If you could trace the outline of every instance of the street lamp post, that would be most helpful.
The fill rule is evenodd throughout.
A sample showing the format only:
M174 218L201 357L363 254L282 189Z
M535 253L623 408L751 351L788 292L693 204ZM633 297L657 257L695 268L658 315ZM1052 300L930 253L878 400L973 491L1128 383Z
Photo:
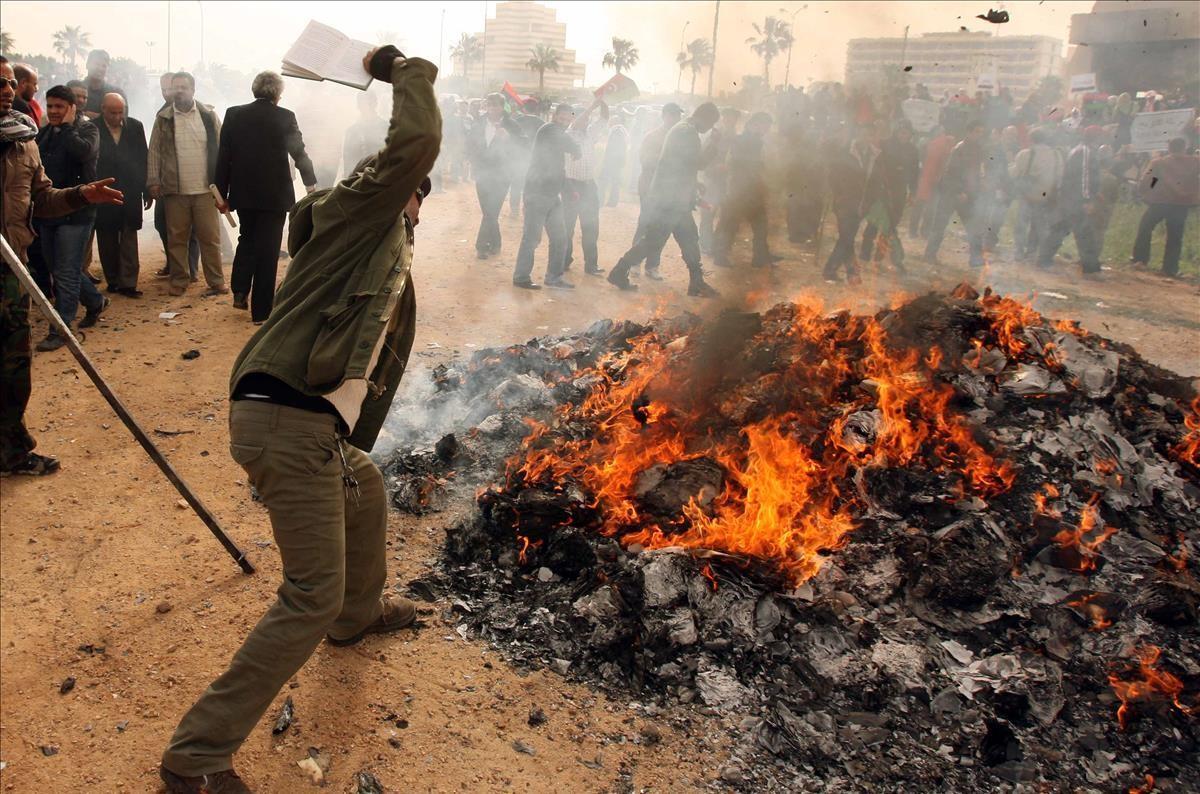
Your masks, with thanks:
M153 72L153 48L156 42L147 40L145 43L148 48L148 57L147 70Z
M204 48L204 10L202 0L197 0L197 2L200 14L200 61L201 67L205 67Z
M795 37L794 20L796 16L803 8L794 10L789 16L789 40L783 87L786 89L790 84L790 66ZM781 8L781 13L785 10Z
M681 31L679 51L679 55L683 56L685 52L684 48L685 34L687 28L691 21L687 20L682 27ZM682 60L680 60L679 65L677 80L676 95L680 92L683 64Z
M717 39L719 19L720 0L716 0L715 5L712 44L712 58L708 80L707 96L711 99L713 95L714 79L717 55Z
M444 24L446 11L444 7L441 12L441 19L439 31L438 69L440 74L442 66L442 61L444 49Z

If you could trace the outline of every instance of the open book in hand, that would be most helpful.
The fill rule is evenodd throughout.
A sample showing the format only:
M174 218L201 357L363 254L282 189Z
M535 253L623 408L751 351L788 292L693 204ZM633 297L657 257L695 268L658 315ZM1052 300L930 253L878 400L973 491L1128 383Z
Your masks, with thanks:
M318 81L327 80L365 90L373 80L364 68L361 60L374 47L367 43L351 39L336 29L313 20L309 22L301 35L284 56L281 71L283 75Z

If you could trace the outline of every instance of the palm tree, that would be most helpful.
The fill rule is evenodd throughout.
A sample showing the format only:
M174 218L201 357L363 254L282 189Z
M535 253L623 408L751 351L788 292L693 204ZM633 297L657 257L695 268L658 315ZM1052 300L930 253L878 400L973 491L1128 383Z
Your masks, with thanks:
M463 66L463 76L468 77L470 64L482 58L482 46L477 37L463 32L458 42L452 48L450 54L453 59L460 60Z
M603 55L602 66L611 67L619 74L637 64L640 58L639 53L632 40L613 37L612 42L612 50Z
M544 92L544 75L547 70L555 72L559 72L559 53L553 48L543 44L538 44L530 50L532 57L527 61L526 68L539 73L539 93Z
M757 23L752 24L758 37L750 37L746 41L757 55L764 60L764 77L768 91L770 86L769 74L770 62L792 43L793 38L789 23L768 15L761 26Z
M692 73L691 88L690 92L693 97L695 93L695 84L698 74L702 69L712 65L713 61L713 51L712 46L708 39L702 38L696 38L687 45L688 58L687 63Z
M678 94L680 90L682 75L685 68L690 64L690 60L686 50L678 53L676 59L679 68L678 70L676 92Z
M14 37L8 32L0 29L0 54L10 54L15 46L15 42Z
M76 73L77 65L77 59L87 53L90 47L90 35L84 31L81 26L65 26L63 29L54 33L54 49L58 52L69 62L72 74Z

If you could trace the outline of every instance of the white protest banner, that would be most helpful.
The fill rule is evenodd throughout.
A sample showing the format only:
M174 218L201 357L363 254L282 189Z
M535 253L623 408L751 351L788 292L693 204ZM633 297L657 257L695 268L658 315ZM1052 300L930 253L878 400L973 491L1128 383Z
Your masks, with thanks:
M1095 73L1088 73L1084 74L1079 74L1071 76L1070 81L1070 93L1093 92L1097 90Z
M907 99L902 102L902 112L915 131L922 133L930 131L938 124L940 115L940 107L936 102L917 99Z
M993 72L979 75L976 81L976 89L982 91L990 91L996 89L996 76Z
M1156 112L1139 113L1134 116L1131 127L1131 149L1136 152L1152 152L1165 151L1171 138L1184 136L1195 115L1195 109L1189 108Z

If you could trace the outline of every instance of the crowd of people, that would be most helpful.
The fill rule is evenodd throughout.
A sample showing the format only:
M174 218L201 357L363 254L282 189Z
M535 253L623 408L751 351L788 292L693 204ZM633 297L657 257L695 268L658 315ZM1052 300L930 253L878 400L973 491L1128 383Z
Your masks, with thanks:
M1167 226L1161 273L1177 277L1188 210L1200 203L1200 164L1194 125L1156 154L1134 152L1129 143L1137 112L1195 106L1188 95L1085 95L1069 112L1038 91L1018 105L1006 91L946 94L935 101L921 85L882 97L823 83L810 92L793 89L737 100L744 108L699 102L689 111L674 101L659 105L547 102L506 91L471 101L448 95L439 100L444 138L432 175L434 191L451 182L473 182L480 209L475 254L484 261L504 252L500 219L505 207L522 218L520 239L510 242L514 288L577 289L572 268L629 292L642 280L662 281L661 252L673 236L686 266L689 296L716 297L703 267L732 268L743 227L751 233L750 266L772 268L783 258L769 246L772 218L783 218L789 243L816 248L826 281L857 283L866 261L906 274L906 244L936 270L948 231L956 226L966 240L970 267L1009 260L1052 269L1065 237L1072 234L1083 278L1100 278L1104 234L1118 198L1135 195L1147 205L1128 256L1136 267L1149 267L1150 239L1158 223ZM134 300L142 295L138 233L150 208L167 263L158 273L172 296L182 296L203 277L205 296L226 295L258 325L272 312L286 216L295 201L294 172L310 194L356 172L388 134L376 92L358 94L358 119L336 135L306 112L301 119L320 141L310 158L296 113L279 106L285 83L275 72L261 72L248 87L252 101L219 112L196 97L196 79L185 71L161 75L162 105L147 125L129 115L125 88L108 82L109 54L96 49L87 56L84 76L46 89L28 64L8 64L12 97L5 124L33 132L40 165L51 185L64 190L106 180L125 197L122 205L80 206L61 214L34 213L31 243L22 251L34 278L66 326L93 327L117 295ZM598 260L604 208L617 207L623 199L638 201L638 220L624 255L612 264ZM938 105L937 122L916 129L904 110L909 97ZM239 219L229 285L224 274L230 250L221 214ZM65 344L53 325L36 349L49 352ZM533 277L543 235L547 240L542 283ZM102 272L93 276L93 250Z
M1066 236L1073 235L1083 278L1100 279L1102 243L1116 201L1133 195L1147 204L1130 258L1137 268L1148 267L1150 237L1156 224L1166 223L1166 241L1161 273L1177 277L1184 228L1190 207L1200 204L1196 130L1191 127L1154 154L1134 152L1130 144L1135 113L1195 106L1186 95L1085 95L1069 113L1035 93L1018 106L1006 89L994 94L946 93L939 101L938 123L918 132L902 110L907 91L879 100L829 83L810 94L797 89L768 95L748 111L702 103L689 114L675 102L660 107L554 104L496 94L467 102L451 96L442 104L447 136L436 177L475 180L481 218L475 246L480 260L501 254L500 214L507 196L512 214L526 213L512 272L514 287L575 289L569 278L577 225L585 275L604 274L596 255L603 206L616 206L623 191L638 198L641 215L628 252L608 273L608 281L621 289L636 289L639 273L658 281L661 248L674 235L689 273L689 295L715 295L703 278L702 255L715 267L731 267L731 247L745 224L752 233L751 266L768 268L780 260L767 245L773 205L785 219L789 241L801 244L816 241L831 214L837 234L822 268L825 280L857 282L864 261L887 262L902 276L906 271L903 230L924 261L937 268L947 230L955 223L966 237L971 267L1004 259L1052 269ZM544 234L549 239L543 285L533 281L534 254ZM918 84L911 98L936 101ZM1002 252L1001 231L1009 224L1011 243Z

